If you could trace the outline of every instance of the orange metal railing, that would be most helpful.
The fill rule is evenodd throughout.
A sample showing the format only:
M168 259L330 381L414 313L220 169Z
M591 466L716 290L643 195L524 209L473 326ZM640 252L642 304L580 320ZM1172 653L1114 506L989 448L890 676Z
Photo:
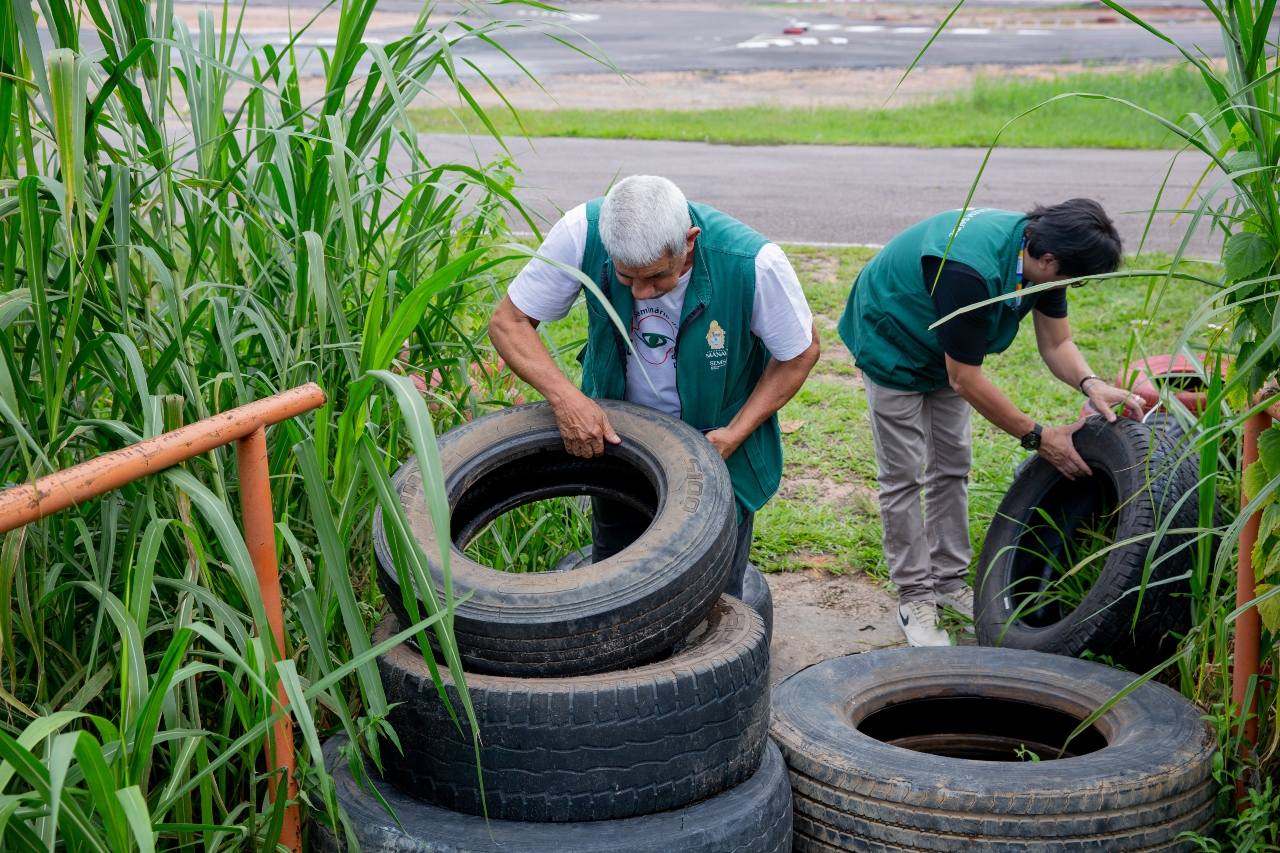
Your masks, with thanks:
M316 409L327 401L319 385L309 383L98 457L27 484L0 491L0 534L93 498L227 444L236 443L240 494L246 546L252 559L274 641L274 654L286 654L265 434L265 428ZM274 768L287 774L289 799L297 799L292 719L285 714L274 726L274 748L268 745L268 760ZM297 804L288 807L280 842L296 853L301 852L301 828ZM282 685L277 697L287 703Z
M1256 606L1242 612L1236 621L1232 667L1232 701L1244 721L1243 732L1245 750L1256 750L1258 730L1257 707L1258 702L1256 677L1260 668L1261 619ZM1255 598L1255 570L1251 559L1260 529L1261 511L1254 511L1247 519L1239 538L1237 573L1237 608L1244 607ZM1280 401L1247 418L1243 438L1242 471L1259 459L1258 440L1261 434L1271 426L1274 420L1280 420ZM1237 804L1242 810L1248 803L1243 776L1237 782ZM1255 401L1259 403L1280 393L1280 389L1269 387L1263 389ZM1242 509L1248 502L1242 491ZM1254 688L1250 696L1251 681ZM1246 709L1246 697L1250 700Z

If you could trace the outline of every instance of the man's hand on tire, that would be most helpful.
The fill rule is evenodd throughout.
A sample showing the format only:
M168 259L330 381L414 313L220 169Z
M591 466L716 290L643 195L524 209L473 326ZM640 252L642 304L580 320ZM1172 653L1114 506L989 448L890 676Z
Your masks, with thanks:
M1073 442L1072 437L1086 422L1082 419L1070 425L1044 428L1038 453L1070 480L1074 480L1078 477L1091 476L1092 471L1076 451Z
M1124 405L1126 415L1135 420L1142 421L1144 410L1144 401L1138 395L1126 390L1109 385L1102 381L1094 379L1086 384L1086 393L1093 408L1104 416L1110 424L1118 419L1114 411L1117 406Z
M553 402L553 409L566 451L572 455L584 458L591 458L603 455L605 442L615 445L621 443L621 439L614 430L602 408L580 391Z

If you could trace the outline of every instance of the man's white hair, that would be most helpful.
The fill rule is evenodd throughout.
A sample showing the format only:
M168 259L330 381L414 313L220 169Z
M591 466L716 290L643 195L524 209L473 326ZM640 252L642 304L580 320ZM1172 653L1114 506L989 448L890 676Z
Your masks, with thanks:
M675 184L664 177L648 175L634 175L624 179L613 186L602 205L599 218L600 237L607 252L615 264L631 268L645 267L663 259L668 255L678 259L685 254L687 233L692 224L685 196Z

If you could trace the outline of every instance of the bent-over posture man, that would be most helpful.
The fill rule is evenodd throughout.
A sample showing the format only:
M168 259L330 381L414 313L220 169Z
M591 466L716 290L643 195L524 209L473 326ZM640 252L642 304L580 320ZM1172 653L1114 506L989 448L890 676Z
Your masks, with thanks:
M588 335L582 358L582 391L559 370L536 332L539 323L565 318L583 288L577 276L535 258L518 275L494 313L489 328L491 341L508 366L551 402L567 452L590 459L621 440L594 399L622 399L664 411L703 431L727 463L736 499L739 529L727 593L739 597L749 554L754 513L776 492L782 473L782 449L776 412L796 393L819 357L820 348L811 313L792 267L781 250L751 228L708 206L688 202L673 182L657 176L632 176L617 183L607 195L570 210L550 231L538 254L582 271L594 281L630 329L630 350L593 294L587 291ZM650 523L645 515L617 502L593 498L593 560L604 560L633 542Z
M884 553L899 596L899 622L911 646L950 645L948 634L937 625L937 605L950 606L972 620L974 595L966 582L972 557L966 489L972 460L970 407L1072 479L1092 474L1071 441L1083 421L1045 428L1013 404L981 371L985 357L1008 349L1025 317L1032 315L1039 354L1055 376L1087 396L1094 407L1114 422L1113 408L1123 403L1136 418L1142 415L1141 399L1096 377L1073 342L1067 318L1066 285L1023 296L1022 288L1115 271L1123 258L1120 237L1100 205L1089 199L1075 199L1050 207L1038 207L1028 214L987 208L941 213L907 229L888 244L863 268L852 289L838 330L863 374L878 465ZM1006 294L1008 299L961 314L931 331L930 324L964 307Z

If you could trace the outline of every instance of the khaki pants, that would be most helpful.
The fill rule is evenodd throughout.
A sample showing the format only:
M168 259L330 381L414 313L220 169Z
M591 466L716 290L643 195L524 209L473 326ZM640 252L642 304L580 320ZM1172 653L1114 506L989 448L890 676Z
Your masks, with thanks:
M928 600L964 586L972 554L968 525L967 485L972 460L970 405L949 387L926 393L904 392L876 385L863 374L878 466L883 544L891 581L898 587L900 600Z

